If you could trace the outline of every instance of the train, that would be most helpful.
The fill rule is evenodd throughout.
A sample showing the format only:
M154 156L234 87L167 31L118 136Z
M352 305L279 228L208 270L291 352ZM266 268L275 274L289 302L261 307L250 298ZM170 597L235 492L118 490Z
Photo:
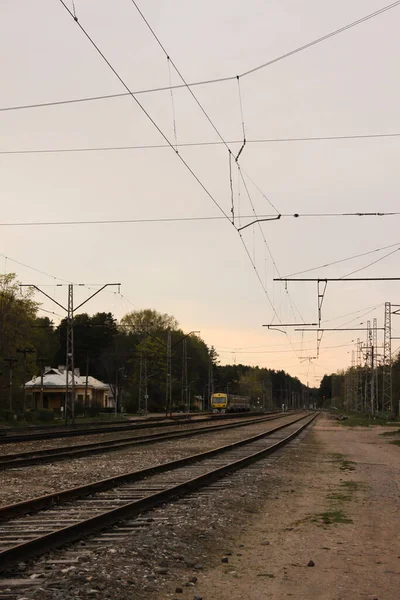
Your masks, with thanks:
M211 410L214 412L228 413L233 412L250 412L251 408L250 403L250 397L241 396L223 393L215 393L211 395L210 404Z

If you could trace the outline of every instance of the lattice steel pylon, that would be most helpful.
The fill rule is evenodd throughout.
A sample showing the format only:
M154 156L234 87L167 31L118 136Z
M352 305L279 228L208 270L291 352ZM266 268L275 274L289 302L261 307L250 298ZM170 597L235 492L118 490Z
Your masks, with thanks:
M372 334L371 355L371 406L372 414L376 414L378 411L378 367L377 369L378 361L378 345L377 324L377 320L375 317L373 320Z
M383 359L383 375L382 398L382 412L393 412L394 408L393 406L392 389L392 364L391 341L391 302L385 302L384 334Z
M66 388L64 410L64 414L65 422L67 422L70 415L73 424L75 417L75 382L74 359L74 317L73 294L73 284L69 284L68 287L67 322L67 334L66 357Z
M356 373L355 392L355 396L356 412L363 412L362 389L362 366L361 362L362 352L362 345L360 340L358 337L357 341L356 360Z

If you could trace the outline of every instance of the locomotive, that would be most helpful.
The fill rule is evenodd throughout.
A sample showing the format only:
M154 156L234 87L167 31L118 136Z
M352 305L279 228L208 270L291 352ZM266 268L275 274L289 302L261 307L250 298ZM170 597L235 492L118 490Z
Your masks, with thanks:
M250 404L250 397L241 396L223 393L215 393L211 395L210 406L212 411L215 412L227 413L232 412L250 412L251 409Z

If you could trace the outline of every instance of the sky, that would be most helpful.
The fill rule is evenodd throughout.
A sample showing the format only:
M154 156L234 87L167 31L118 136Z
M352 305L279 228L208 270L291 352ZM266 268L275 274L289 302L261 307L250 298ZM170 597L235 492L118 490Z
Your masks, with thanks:
M349 366L357 337L365 339L365 331L325 332L316 361L316 333L262 328L266 324L317 322L317 283L273 282L274 278L313 269L302 277L341 277L362 268L354 277L397 277L400 245L399 216L301 216L314 214L399 211L399 136L332 140L254 142L262 140L400 133L399 95L400 47L400 5L334 37L245 76L237 76L385 6L376 0L342 2L283 0L226 0L197 2L148 0L137 4L168 54L170 62L131 0L74 0L77 24L59 0L3 0L0 6L1 109L103 95L121 94L127 91L78 26L82 26L142 106L132 96L17 110L0 110L0 272L15 272L22 283L36 284L64 306L67 296L66 281L87 285L74 288L76 305L106 283L121 283L121 289L109 287L84 307L87 312L112 311L118 319L133 309L151 308L174 315L185 331L197 330L207 344L216 346L222 364L236 362L284 370L315 386L323 375ZM322 310L322 327L363 327L375 317L382 328L385 302L399 303L400 282L329 282ZM56 222L183 218L208 217L204 220L127 223L60 225ZM229 81L199 85L172 90L135 94L144 90L177 85L183 83L173 64L189 83L229 77ZM53 302L37 295L57 323L64 314ZM257 215L284 216L236 231L254 220L253 208ZM147 148L167 144L159 129L173 145L221 141L228 143L188 146ZM323 265L389 246L393 247L328 267ZM91 148L96 151L20 153L29 150L72 150ZM230 221L232 203L228 147L230 151L235 228ZM242 147L243 123L247 141L236 164L234 158ZM400 336L400 323L393 316L393 336ZM98 150L123 146L142 146L136 149Z

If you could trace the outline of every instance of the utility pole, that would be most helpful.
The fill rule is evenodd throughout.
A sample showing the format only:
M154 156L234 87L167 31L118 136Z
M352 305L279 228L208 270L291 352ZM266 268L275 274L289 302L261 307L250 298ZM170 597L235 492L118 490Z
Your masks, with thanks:
M72 424L75 424L75 381L74 358L74 329L73 324L74 317L73 294L73 284L68 284L68 297L67 320L66 367L66 388L64 412L65 424L68 422L68 410L70 410ZM71 372L71 396L69 399L69 372Z
M214 392L214 386L213 369L213 365L212 358L210 355L209 360L209 366L208 387L208 395L206 411L210 408L210 399L212 395Z
M31 348L18 348L16 353L19 353L23 355L24 363L24 373L23 394L23 413L25 413L26 407L26 391L27 369L27 355L35 353L35 350Z
M39 364L40 368L40 382L41 380L40 389L40 395L39 408L43 408L43 388L44 368L45 364L47 360L46 358L37 357L37 364ZM37 406L33 407L36 408L36 407Z
M86 412L87 399L88 395L88 387L89 367L89 354L87 354L86 359L86 371L85 384L84 403L84 411Z
M172 355L171 336L171 332L172 331L168 330L167 345L167 362L166 385L166 417L168 417L168 412L170 412L170 416L172 416Z
M12 410L12 392L13 372L13 365L14 365L18 362L16 358L12 357L7 357L9 358L4 358L4 363L5 361L8 366L9 370L9 408L11 412Z
M147 358L146 353L140 355L140 363L139 386L139 404L138 408L139 414L147 415L148 409L148 388L147 365Z
M188 368L187 370L188 365L187 346L187 339L183 339L182 360L182 375L181 398L181 402L185 407L186 412L190 412L189 400L188 387Z
M63 310L67 312L67 332L66 355L66 389L64 411L65 425L68 421L68 412L70 409L72 424L75 424L75 384L74 361L74 313L108 286L116 286L120 287L121 283L108 283L103 285L95 292L76 307L74 307L73 294L75 285L83 288L85 284L68 284L68 298L67 307L63 306L54 298L42 290L36 284L20 284L20 287L30 287L35 289L53 302ZM69 390L69 371L71 371L71 395ZM64 284L57 284L58 288ZM71 400L69 404L69 395L71 396Z

